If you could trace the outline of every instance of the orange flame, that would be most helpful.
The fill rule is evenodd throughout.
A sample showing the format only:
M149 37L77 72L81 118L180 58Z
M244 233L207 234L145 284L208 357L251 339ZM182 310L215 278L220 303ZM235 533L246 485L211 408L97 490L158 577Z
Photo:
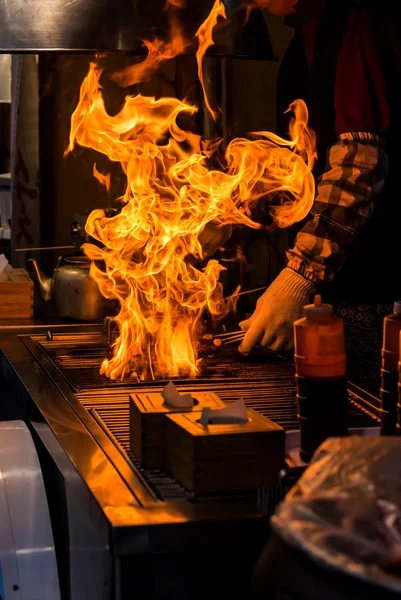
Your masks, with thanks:
M94 164L93 169L93 175L99 182L99 183L105 187L108 193L110 193L110 188L111 178L110 174L106 174L106 175L99 172L96 166L96 164Z
M189 43L183 37L172 22L171 29L171 40L167 42L158 38L153 41L144 40L143 45L148 49L148 53L144 61L127 67L121 71L114 74L112 78L119 86L126 87L142 82L147 82L163 62L170 60L185 51Z
M208 99L205 86L203 72L203 59L209 47L214 45L213 36L213 31L218 21L219 17L226 19L226 13L224 4L219 0L215 0L213 8L205 21L201 25L196 33L199 45L196 54L198 69L198 75L203 91L206 107L215 121L217 120L218 112L211 107Z
M225 268L212 258L201 268L199 263L205 256L199 239L206 226L212 224L217 228L229 225L238 225L260 228L251 218L252 207L262 199L269 204L275 226L286 227L308 215L314 196L314 179L311 171L315 157L315 137L307 127L308 111L302 100L295 101L289 109L295 114L290 125L289 141L267 132L254 133L252 139L239 138L231 141L226 149L222 171L209 170L207 160L217 149L218 143L204 143L198 135L182 129L178 123L179 116L195 114L197 107L175 98L153 98L140 95L127 96L119 113L111 117L106 111L100 83L101 69L93 62L81 86L79 102L72 116L68 152L72 151L75 144L96 150L122 166L127 182L120 213L107 218L103 210L92 211L85 229L100 245L85 244L83 249L92 261L103 261L104 270L92 262L91 275L96 281L103 296L119 300L120 311L116 319L120 333L113 347L113 357L102 362L102 372L112 379L121 378L129 374L141 380L151 377L194 376L198 373L197 346L201 318L205 310L219 318L235 303L238 291L226 302L218 275Z

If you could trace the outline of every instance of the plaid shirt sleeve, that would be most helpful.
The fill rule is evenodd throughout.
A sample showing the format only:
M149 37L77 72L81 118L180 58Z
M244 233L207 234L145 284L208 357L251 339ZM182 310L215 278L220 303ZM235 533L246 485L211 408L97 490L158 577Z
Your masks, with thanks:
M317 195L311 211L311 218L297 235L294 247L287 252L288 266L314 283L331 281L345 261L355 238L372 214L376 197L382 192L388 171L388 162L386 153L379 136L359 132L341 134L329 151L327 169L317 184Z

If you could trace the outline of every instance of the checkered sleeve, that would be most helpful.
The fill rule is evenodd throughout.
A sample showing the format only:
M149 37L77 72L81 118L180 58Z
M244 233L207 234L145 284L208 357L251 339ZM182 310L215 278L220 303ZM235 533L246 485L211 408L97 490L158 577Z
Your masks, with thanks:
M297 236L294 247L287 252L288 266L314 283L331 281L345 261L354 240L372 214L376 198L383 189L388 170L388 160L383 144L378 136L367 133L345 133L339 136L337 143L329 149L327 169L318 182L316 199L311 211L311 216Z

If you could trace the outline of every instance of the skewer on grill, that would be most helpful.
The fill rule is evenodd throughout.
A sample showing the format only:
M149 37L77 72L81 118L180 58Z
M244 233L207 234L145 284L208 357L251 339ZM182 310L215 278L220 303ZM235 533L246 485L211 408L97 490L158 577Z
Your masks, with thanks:
M231 332L227 332L220 334L215 335L209 334L204 335L202 339L206 342L212 343L216 348L233 343L241 342L245 336L245 332L241 330ZM267 286L263 286L261 287L255 288L237 293L222 299L221 302L241 296L246 295L260 291L265 291L267 288Z
M244 338L246 332L241 330L237 331L215 335L213 339L213 343L218 347L223 345L227 345L233 343L241 342Z
M242 341L246 333L242 331L234 332L214 336L211 334L206 334L202 337L202 341L205 343L215 347L215 348L219 348L222 346L237 342L238 341Z
M245 336L245 332L241 332L241 334L233 335L232 337L228 338L226 338L223 340L221 345L223 345L224 346L229 344L242 342Z
M217 334L213 337L216 339L216 338L221 339L228 338L233 336L237 336L240 334L244 334L243 330L237 330L239 331L227 332L221 334ZM211 335L210 333L209 335Z

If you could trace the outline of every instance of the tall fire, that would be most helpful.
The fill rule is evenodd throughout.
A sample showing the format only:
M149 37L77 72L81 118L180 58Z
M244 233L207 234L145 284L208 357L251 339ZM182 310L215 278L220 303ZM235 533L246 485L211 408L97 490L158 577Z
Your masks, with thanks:
M121 210L116 216L106 217L103 210L93 210L87 222L87 233L100 243L100 247L85 243L84 250L90 259L105 264L104 270L92 263L91 276L96 280L103 295L118 300L121 312L115 318L119 333L114 345L112 358L103 362L102 370L111 380L130 375L142 380L157 377L194 376L198 373L197 346L200 320L205 311L220 318L227 309L219 276L224 268L215 258L200 266L205 257L199 237L208 223L218 228L228 224L258 228L262 226L252 220L252 209L262 198L264 202L275 199L270 211L275 227L286 227L302 218L309 212L314 196L314 181L311 171L315 158L315 137L307 125L308 114L305 104L298 100L289 107L293 114L288 141L268 132L253 133L249 139L234 138L225 150L223 167L219 170L208 169L208 160L218 147L218 143L204 143L198 135L179 126L180 117L193 114L198 109L184 100L162 97L127 96L119 113L111 117L106 111L100 83L101 68L93 62L81 86L79 102L72 117L68 152L72 151L75 144L98 151L122 166L127 182ZM145 43L149 53L144 61L115 75L114 79L123 86L143 81L163 62L183 51L186 43L173 27L171 44L157 40ZM224 5L217 0L211 13L198 32L198 72L202 79L202 63L206 50L213 42L213 29L219 19L225 19ZM205 103L214 117L218 117L217 107L212 109L206 97ZM108 179L99 175L95 168L94 175L108 185Z

